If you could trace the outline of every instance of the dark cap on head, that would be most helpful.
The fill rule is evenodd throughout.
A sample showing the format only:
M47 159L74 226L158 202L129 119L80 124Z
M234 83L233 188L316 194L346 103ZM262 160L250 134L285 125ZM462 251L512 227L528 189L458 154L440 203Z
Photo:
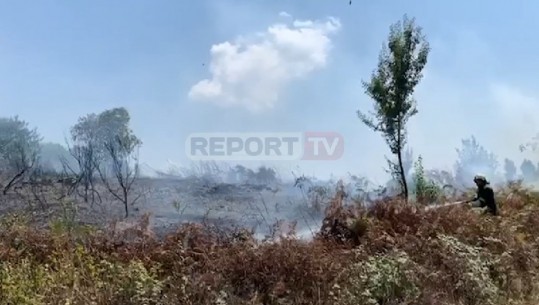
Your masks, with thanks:
M480 181L485 183L489 183L488 182L485 176L479 174L475 176L473 181L476 182Z

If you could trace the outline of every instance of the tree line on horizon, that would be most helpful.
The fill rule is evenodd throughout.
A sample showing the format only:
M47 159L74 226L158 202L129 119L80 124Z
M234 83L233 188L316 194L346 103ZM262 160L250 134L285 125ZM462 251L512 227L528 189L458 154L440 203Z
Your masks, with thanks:
M131 198L130 193L136 180L140 175L138 152L143 143L130 128L130 115L125 107L116 107L97 114L93 113L80 117L70 130L70 136L64 144L45 142L36 128L30 128L28 123L17 116L0 118L0 179L1 194L6 195L17 183L45 173L62 173L76 177L76 184L83 187L76 190L86 202L94 202L98 195L95 185L98 181L104 185L110 194L124 204L126 216L129 205L139 198ZM364 92L373 99L374 112L368 115L358 110L358 116L362 123L383 136L393 156L387 159L389 172L392 178L399 186L401 195L408 201L410 193L410 183L417 183L410 171L416 163L422 170L421 155L416 159L407 144L407 122L418 112L417 103L413 96L414 91L422 78L422 71L427 64L430 47L421 27L415 25L415 19L410 19L405 15L402 20L391 25L389 36L380 53L378 64L369 81L363 81ZM462 140L462 147L456 150L458 157L454 167L454 173L427 171L428 178L443 183L458 183L470 187L471 177L480 171L495 181L512 181L520 179L531 182L539 181L539 163L526 159L517 167L513 160L503 159L503 173L499 172L500 164L496 156L478 143L475 136ZM271 169L262 167L255 171L239 165L229 171L229 179L238 182L254 181L271 183L277 179L277 173Z

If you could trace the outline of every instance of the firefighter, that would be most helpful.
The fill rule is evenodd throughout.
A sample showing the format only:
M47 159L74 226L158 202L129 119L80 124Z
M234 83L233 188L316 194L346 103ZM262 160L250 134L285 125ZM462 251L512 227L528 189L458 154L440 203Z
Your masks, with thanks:
M495 216L499 215L498 214L498 210L497 205L495 199L494 192L486 178L482 175L476 175L473 180L477 186L477 195L472 199L465 202L470 203L473 208L486 208L485 212Z

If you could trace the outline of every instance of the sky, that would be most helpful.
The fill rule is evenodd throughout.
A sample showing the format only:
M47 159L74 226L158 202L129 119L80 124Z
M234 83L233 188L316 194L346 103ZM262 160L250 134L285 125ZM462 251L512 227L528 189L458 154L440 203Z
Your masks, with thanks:
M536 16L539 3L532 1L362 1L334 0L330 1L238 0L158 1L56 1L27 2L23 1L0 1L0 116L18 116L37 128L46 141L62 143L79 117L117 107L125 107L130 113L133 130L144 143L140 151L141 161L157 169L165 169L171 164L190 165L185 150L186 139L193 133L259 132L270 133L319 131L339 133L344 141L344 153L338 160L268 162L284 172L296 171L319 176L355 174L383 180L389 151L381 135L367 128L357 117L357 110L369 111L373 106L361 84L375 69L382 44L386 41L390 25L406 15L415 18L429 41L431 50L423 79L414 92L419 113L408 121L408 141L416 156L421 154L426 167L451 170L462 139L474 135L481 145L497 154L501 162L506 156L518 161L527 156L519 151L518 146L535 135L538 129L539 92L537 88L539 43L534 37L539 20ZM248 166L263 163L245 162Z

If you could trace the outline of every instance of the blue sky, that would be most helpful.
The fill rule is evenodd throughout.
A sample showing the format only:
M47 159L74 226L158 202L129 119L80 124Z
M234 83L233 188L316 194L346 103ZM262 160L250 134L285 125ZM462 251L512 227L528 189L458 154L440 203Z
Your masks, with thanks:
M406 13L422 26L432 48L424 79L416 90L419 113L409 121L409 142L415 153L423 156L426 166L451 169L461 139L474 134L481 144L500 156L521 160L525 155L519 152L518 145L532 137L538 130L539 93L536 88L539 64L535 59L539 50L534 30L539 27L538 2L528 1L389 1L319 1L250 0L148 1L119 1L0 1L0 116L18 115L37 128L47 141L61 142L79 116L120 106L126 107L131 112L133 129L144 142L140 159L155 168L167 168L167 160L187 165L184 146L187 135L196 132L269 132L334 131L341 133L345 141L345 154L339 161L312 161L299 165L306 173L319 175L355 173L379 179L384 177L386 146L381 137L364 126L356 116L357 109L369 110L372 103L364 93L360 81L368 78L375 67L380 47L387 37L389 26ZM278 167L289 172L296 164L276 163ZM214 80L209 86L196 85L205 79ZM216 76L209 70L212 63L221 74ZM215 91L216 84L222 85L220 93Z

